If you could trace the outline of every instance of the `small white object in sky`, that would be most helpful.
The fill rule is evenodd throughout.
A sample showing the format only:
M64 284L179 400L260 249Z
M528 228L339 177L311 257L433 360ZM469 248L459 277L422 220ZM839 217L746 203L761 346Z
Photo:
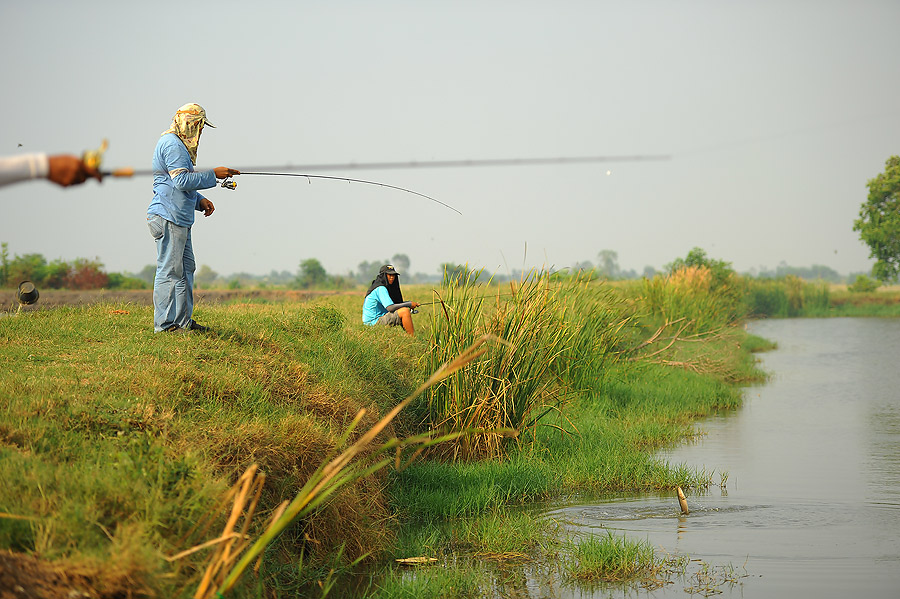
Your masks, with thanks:
M611 175L611 170L607 170L606 174L607 176Z

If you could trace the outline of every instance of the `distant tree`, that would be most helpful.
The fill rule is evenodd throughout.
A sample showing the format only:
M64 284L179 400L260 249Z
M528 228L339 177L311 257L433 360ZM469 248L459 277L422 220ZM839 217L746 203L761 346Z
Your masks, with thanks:
M656 276L657 272L653 266L648 265L644 267L642 275L644 278L651 279Z
M121 289L125 290L138 289L146 289L150 286L146 282L141 279L125 274L113 272L115 273L108 273L108 289Z
M398 253L392 257L392 263L397 270L402 274L407 275L409 274L410 260L406 254L402 254Z
M9 258L8 243L4 241L0 246L0 288L9 285Z
M142 271L133 276L143 281L149 285L153 285L153 281L156 277L156 264L149 264L140 270Z
M194 283L196 288L209 288L218 276L218 274L207 265L203 264L194 276Z
M363 261L358 264L358 269L355 275L356 279L359 283L366 284L370 283L377 275L381 266L390 263L385 260L378 260L376 261Z
M109 282L109 276L102 270L104 265L97 260L89 260L81 258L75 260L71 266L66 277L64 286L69 289L84 290L95 289L99 289L107 287Z
M836 271L829 267L822 265L814 265L810 267L798 267L788 266L783 260L776 269L773 278L781 278L791 275L806 280L823 280L837 283L842 281L841 275Z
M877 259L872 270L874 276L881 281L896 281L900 272L900 157L892 156L885 162L885 171L866 183L869 190L868 198L860 210L860 217L854 223L853 230L860 232L860 239L870 247L870 257Z
M279 272L273 269L264 279L264 282L268 284L279 285L289 285L294 281L295 275L285 270Z
M720 260L716 260L709 258L704 250L698 247L694 247L684 259L680 258L676 259L673 263L666 265L667 272L671 274L686 267L704 267L710 270L712 279L711 284L711 288L716 289L726 284L736 274L730 263Z
M47 262L43 255L36 253L22 255L16 255L14 259L9 261L7 278L11 286L17 286L21 281L30 280L38 287L43 286Z
M586 273L594 269L593 263L589 261L581 261L575 263L572 267L572 271L577 273L577 272L581 271Z
M309 258L301 262L299 266L299 270L296 282L298 288L305 289L322 286L327 282L328 276L326 271L319 261L315 258Z
M848 286L848 290L856 293L873 292L880 286L880 282L871 278L864 274L858 274L854 282Z
M69 287L69 277L72 271L75 266L59 259L57 259L44 267L42 279L44 286L57 289Z
M598 252L598 262L597 269L600 276L612 279L619 277L618 253L609 249Z
M440 269L442 276L442 285L458 285L468 283L473 284L483 275L483 270L477 271L469 269L467 265L456 264L452 263L442 263Z

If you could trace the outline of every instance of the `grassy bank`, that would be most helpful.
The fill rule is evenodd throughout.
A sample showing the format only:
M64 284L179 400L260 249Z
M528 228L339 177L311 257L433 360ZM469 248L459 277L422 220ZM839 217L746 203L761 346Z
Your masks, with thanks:
M560 551L544 521L516 507L536 501L575 494L699 487L715 483L715 474L657 462L653 451L688 436L694 419L741 403L735 383L759 377L746 351L762 343L737 328L730 307L710 321L709 300L700 323L694 313L676 314L671 307L694 308L702 290L662 285L649 303L642 289L616 290L601 284L559 283L538 277L534 283L501 290L470 287L437 290L445 304L420 309L415 339L395 329L369 328L359 324L359 296L335 296L304 303L258 299L199 305L196 318L216 331L213 335L152 334L151 307L128 303L105 303L0 318L0 475L6 483L0 493L0 544L21 567L28 555L70 574L59 596L81 585L100 597L138 593L169 597L192 596L210 559L211 546L171 559L220 536L231 507L223 498L252 463L267 474L257 509L245 533L255 539L283 500L294 497L312 473L341 447L340 439L361 407L367 411L357 431L364 431L445 361L484 334L493 334L489 353L418 398L380 437L469 430L460 440L435 446L402 472L388 468L348 484L318 511L287 528L265 552L258 574L247 573L239 582L233 596L291 596L337 579L329 569L358 559L479 554L541 556ZM422 580L389 573L368 592L400 596ZM457 596L472 596L479 585L463 570L453 574ZM407 296L431 300L431 289L406 289ZM514 427L517 437L499 433Z
M112 595L134 586L162 596L187 595L206 556L200 552L171 563L163 558L208 540L214 533L193 528L207 513L214 513L223 494L250 464L257 463L268 475L260 512L269 513L286 497L292 496L322 461L360 408L369 409L364 426L417 385L416 345L387 331L350 326L349 305L237 304L199 307L197 318L219 331L216 335L153 334L151 308L125 304L99 304L84 308L65 308L0 319L0 396L4 398L0 420L0 476L5 482L0 497L0 547L34 553L89 576L98 591ZM271 568L291 568L296 555L306 546L324 541L333 549L345 540L344 554L353 557L383 545L392 533L381 478L370 477L349 488L303 526L287 532L271 555Z

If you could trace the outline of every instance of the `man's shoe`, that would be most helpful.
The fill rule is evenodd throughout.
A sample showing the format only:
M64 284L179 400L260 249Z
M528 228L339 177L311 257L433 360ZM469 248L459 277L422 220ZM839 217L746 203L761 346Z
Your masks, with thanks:
M191 323L189 329L191 331L195 331L201 333L206 333L210 332L210 328L199 324L191 319Z
M162 331L166 332L170 332L169 333L173 332L177 332L181 330L181 329L182 328L177 325L173 324Z

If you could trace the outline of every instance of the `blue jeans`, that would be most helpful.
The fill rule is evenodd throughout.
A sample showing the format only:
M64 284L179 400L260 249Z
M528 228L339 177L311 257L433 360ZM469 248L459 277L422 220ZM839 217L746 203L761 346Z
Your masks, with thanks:
M160 332L174 325L184 328L189 328L192 322L193 302L193 278L196 266L191 241L191 228L179 226L157 215L147 215L148 228L157 245L157 268L154 283L153 297L154 309L154 331Z

